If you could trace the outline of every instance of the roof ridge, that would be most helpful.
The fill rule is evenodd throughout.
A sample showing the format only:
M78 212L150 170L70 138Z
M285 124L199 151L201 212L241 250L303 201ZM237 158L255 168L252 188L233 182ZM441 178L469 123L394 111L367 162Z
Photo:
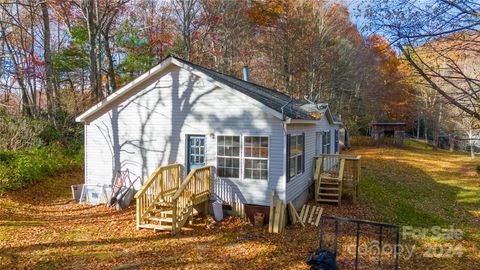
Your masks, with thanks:
M229 77L236 80L241 83L245 83L250 84L254 86L262 88L265 90L271 91L275 93L275 94L279 94L285 97L290 99L290 98L298 102L302 102L302 101L284 93L276 89L270 88L250 81L246 81L238 78L234 76L217 71L211 68L206 67L175 56L170 56L178 60L197 67L225 76ZM235 83L238 86L244 88L236 83Z

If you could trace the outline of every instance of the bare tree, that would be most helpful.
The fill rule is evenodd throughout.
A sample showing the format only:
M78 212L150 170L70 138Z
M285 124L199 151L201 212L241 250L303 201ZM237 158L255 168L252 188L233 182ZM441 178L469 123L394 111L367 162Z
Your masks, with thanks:
M372 22L370 26L374 31L380 31L390 37L393 44L399 48L406 60L416 72L427 84L449 102L471 116L480 119L480 105L479 101L480 83L480 73L478 69L473 72L468 72L462 64L464 57L459 56L458 53L464 54L467 58L480 59L480 2L463 0L455 1L442 0L437 1L393 0L391 1L377 1L371 4L367 4L365 10Z
M47 101L47 111L49 120L56 125L55 117L53 113L53 105L54 103L53 98L54 88L55 88L54 69L52 59L51 46L50 42L51 38L50 25L49 12L47 3L44 0L41 5L44 33L43 40L44 56L45 62L45 89Z
M175 11L179 24L182 38L183 56L186 60L190 60L192 52L192 47L193 39L192 35L196 28L194 21L199 16L200 10L199 0L173 0L173 4L175 7Z
M81 2L72 2L78 7L79 7L87 27L89 48L88 52L89 56L89 62L90 71L89 78L92 93L97 101L103 97L101 76L102 68L101 48L102 36L104 39L104 48L106 52L107 60L107 71L109 86L114 89L116 88L115 76L113 66L113 58L111 53L110 40L110 31L119 11L129 0L102 1L96 0L81 0Z

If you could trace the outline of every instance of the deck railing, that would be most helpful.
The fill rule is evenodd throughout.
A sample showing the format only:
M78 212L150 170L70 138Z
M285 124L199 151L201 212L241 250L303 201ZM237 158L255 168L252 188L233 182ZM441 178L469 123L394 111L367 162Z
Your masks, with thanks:
M156 169L142 187L135 195L136 203L136 218L137 230L139 225L144 223L143 218L149 211L155 207L155 203L161 198L168 200L170 199L170 195L177 191L179 186L180 170L180 164L171 164L173 165L162 166Z
M339 176L341 160L344 160L343 176L342 179L343 179L342 186L345 187L353 188L354 194L354 200L356 200L358 193L358 184L360 180L361 168L361 156L353 155L324 154L314 157L314 172L318 172L317 167L316 169L317 164L322 164L320 169L320 173L328 174L334 177L338 177ZM316 162L319 161L320 158L322 162Z
M314 164L317 164L317 159L321 158L323 166L322 172L327 173L338 176L339 170L340 160L343 159L345 160L345 165L343 178L347 180L351 180L358 181L360 176L360 164L361 156L349 155L324 154L323 154L313 158L315 159Z
M206 201L207 201L210 195L211 175L211 166L204 166L204 167L192 169L173 196L172 199L172 207L173 205L172 214L172 231L174 234L184 225L188 218L190 218L193 210L193 205Z

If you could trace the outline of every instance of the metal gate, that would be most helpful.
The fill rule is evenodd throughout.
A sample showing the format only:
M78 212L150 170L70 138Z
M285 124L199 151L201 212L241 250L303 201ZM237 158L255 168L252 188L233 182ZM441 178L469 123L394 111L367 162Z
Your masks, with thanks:
M399 237L400 230L398 226L391 224L326 216L322 216L320 227L320 249L330 250L335 256L339 269L398 269Z

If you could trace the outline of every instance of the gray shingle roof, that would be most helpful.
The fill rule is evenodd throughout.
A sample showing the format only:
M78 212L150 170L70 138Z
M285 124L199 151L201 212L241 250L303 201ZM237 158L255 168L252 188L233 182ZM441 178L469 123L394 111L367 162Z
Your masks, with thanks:
M284 105L284 112L285 116L294 119L317 120L317 119L309 114L309 112L299 107L306 104L308 102L300 100L293 99L289 96L276 90L267 88L253 83L238 79L232 76L226 75L204 67L176 57L175 59L199 70L213 79L234 89L250 97L275 110L282 113L282 108ZM293 101L289 103L290 99Z

